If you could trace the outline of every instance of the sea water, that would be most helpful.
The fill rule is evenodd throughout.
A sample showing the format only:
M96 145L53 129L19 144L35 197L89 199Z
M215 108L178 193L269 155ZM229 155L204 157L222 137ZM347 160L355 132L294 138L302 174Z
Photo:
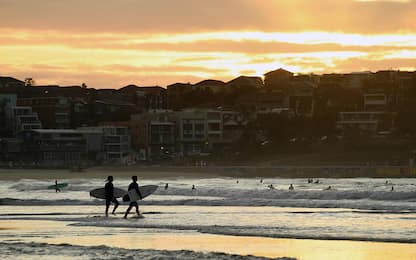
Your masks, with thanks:
M410 179L320 179L318 183L309 183L304 179L283 179L279 178L267 179L253 178L245 179L225 178L177 178L173 179L139 179L139 185L157 184L159 188L154 194L140 202L140 210L145 218L122 220L126 206L120 205L117 216L103 217L104 209L104 201L89 197L89 190L99 187L103 187L105 183L103 179L71 179L59 181L69 183L68 187L57 193L45 188L51 184L52 180L36 180L26 179L15 181L0 181L0 221L22 221L27 224L36 221L59 221L63 223L65 232L44 228L34 231L29 228L11 228L0 232L0 239L4 246L18 248L9 250L12 254L28 248L27 243L53 243L65 241L70 244L91 246L100 245L99 240L123 235L126 240L141 233L140 238L164 234L180 234L182 238L188 237L189 241L197 241L197 235L205 234L205 240L212 236L272 238L392 242L412 244L416 242L416 179ZM104 245L131 248L137 247L125 243L121 245L113 241L122 241L118 239L105 240ZM126 188L130 180L116 178L114 185L120 188ZM164 249L156 246L147 246L146 249ZM294 190L288 190L290 183L294 185ZM168 189L164 189L165 183L169 183ZM179 246L168 249L184 249ZM215 260L219 255L211 255ZM191 186L195 185L196 189L192 191ZM275 189L268 188L271 183ZM93 237L92 230L98 235ZM182 253L175 253L176 257ZM140 248L146 248L144 244Z

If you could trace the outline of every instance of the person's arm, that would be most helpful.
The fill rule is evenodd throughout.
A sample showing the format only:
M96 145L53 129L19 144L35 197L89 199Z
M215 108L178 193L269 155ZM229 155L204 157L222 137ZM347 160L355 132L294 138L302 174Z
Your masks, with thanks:
M110 194L111 192L111 197L114 198L114 187L115 186L111 185Z

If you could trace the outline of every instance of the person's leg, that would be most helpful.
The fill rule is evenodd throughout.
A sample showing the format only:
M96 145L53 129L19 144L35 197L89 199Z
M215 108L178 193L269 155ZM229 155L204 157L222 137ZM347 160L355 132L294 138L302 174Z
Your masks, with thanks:
M139 208L138 204L135 205L137 215L139 216L140 215Z
M113 209L112 214L115 214L115 212L119 205L119 201L118 203L117 199L113 199L112 203L113 202L115 204Z
M108 217L108 211L110 206L111 200L106 199L106 203L105 216Z
M127 217L129 213L132 208L132 207L131 203L126 211L125 216L124 214L124 218L128 218Z

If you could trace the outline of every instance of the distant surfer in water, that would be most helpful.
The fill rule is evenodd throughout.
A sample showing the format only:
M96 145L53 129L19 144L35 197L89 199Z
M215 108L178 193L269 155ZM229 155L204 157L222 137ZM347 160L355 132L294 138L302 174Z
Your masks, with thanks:
M136 190L137 193L140 199L142 199L142 196L140 192L138 183L137 182L137 176L132 176L132 181L129 186L127 191ZM136 212L138 216L140 216L138 202L136 201L131 201L128 208L127 209L125 213L124 218L128 218L127 217L132 208L134 207L136 208Z
M294 190L294 188L293 184L290 184L289 189L290 190Z
M164 189L167 190L168 188L168 183L166 183Z
M55 189L56 193L58 192L62 192L61 191L58 186L58 182L59 181L55 180Z
M192 190L196 190L195 185L192 185Z
M105 216L108 217L108 212L111 202L112 202L115 204L113 210L112 209L112 214L115 214L115 212L118 206L119 206L119 202L117 200L114 196L114 186L112 182L113 182L113 176L108 176L107 179L107 183L106 183L104 188L105 190L105 195L106 205Z

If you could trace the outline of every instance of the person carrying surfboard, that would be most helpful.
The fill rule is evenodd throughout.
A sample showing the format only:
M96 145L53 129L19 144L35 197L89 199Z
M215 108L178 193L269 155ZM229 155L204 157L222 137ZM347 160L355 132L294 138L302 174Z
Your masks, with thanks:
M132 176L132 182L128 187L128 191L135 190L137 193L140 199L142 199L142 196L140 192L138 183L137 182L137 176ZM133 207L137 208L136 209L136 212L138 216L140 216L138 202L136 201L130 201L129 207L127 209L124 216L125 220L127 217L127 216Z
M117 200L114 196L114 186L112 182L113 182L113 176L108 176L107 179L107 183L106 183L104 188L105 190L105 195L106 205L105 216L108 217L108 212L111 202L112 202L115 204L113 210L112 209L112 214L115 214L115 212L118 206L119 206L119 202Z
M58 185L58 181L56 179L55 182L55 189L56 193L58 192L62 192L61 191Z

